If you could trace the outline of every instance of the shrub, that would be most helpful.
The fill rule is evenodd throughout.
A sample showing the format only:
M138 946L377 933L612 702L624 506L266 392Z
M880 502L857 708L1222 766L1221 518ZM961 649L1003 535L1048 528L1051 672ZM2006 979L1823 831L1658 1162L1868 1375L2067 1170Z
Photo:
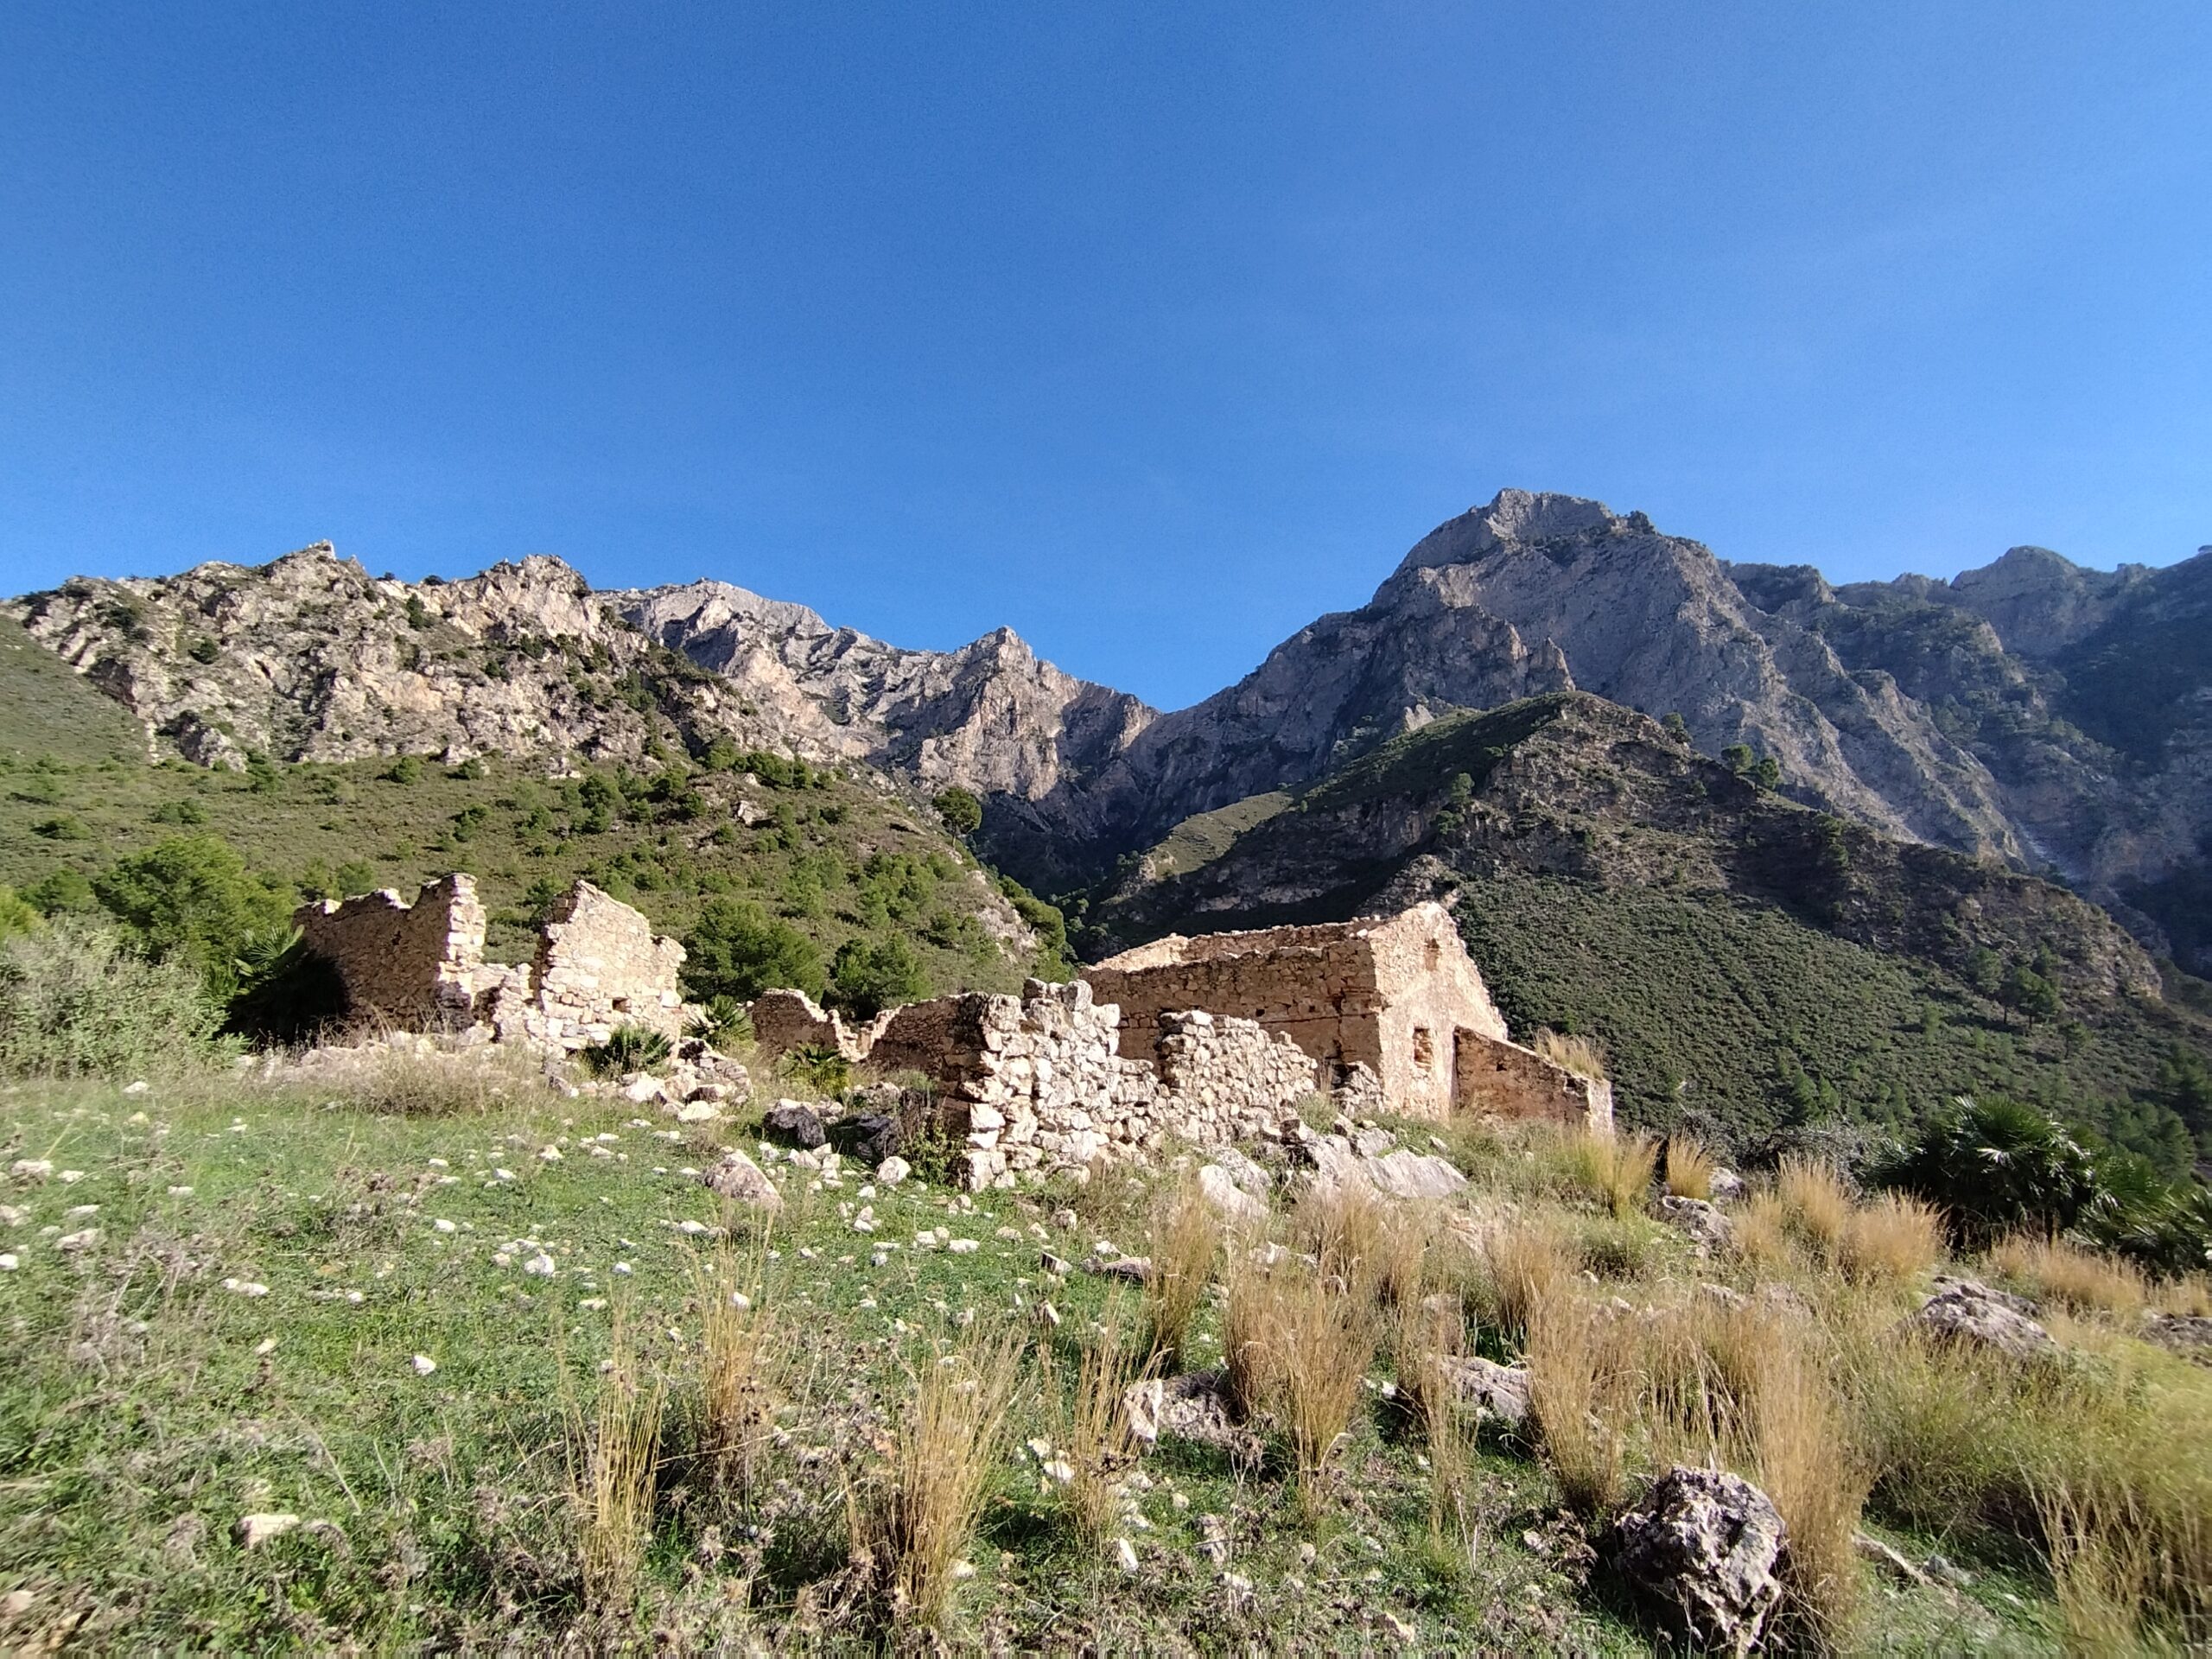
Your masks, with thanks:
M1983 1243L1999 1232L2018 1229L2055 1233L2069 1229L2091 1208L2101 1189L2093 1156L2053 1120L2027 1105L1997 1098L1960 1096L1949 1112L1931 1123L1892 1173L1892 1182L1942 1207L1956 1235L1968 1243Z
M980 828L982 819L982 805L976 795L963 787L952 785L939 792L934 798L933 804L948 830L957 836L967 836Z
M795 988L817 999L824 995L827 981L820 955L811 940L788 924L770 916L755 903L741 899L718 899L709 902L685 942L687 953L682 972L686 991L702 1002L721 995L745 1002L772 988Z
M120 1075L180 1069L205 1058L222 1015L198 974L182 960L151 961L131 950L115 930L60 915L36 931L17 933L0 941L0 1071L18 1076Z
M99 906L91 882L81 874L73 869L55 870L22 891L22 897L47 917L67 912L93 912Z
M38 907L9 887L0 884L0 940L3 940L10 934L34 931L43 925L43 918Z
M664 1033L638 1026L625 1026L613 1029L606 1041L583 1049L582 1058L595 1076L610 1077L646 1071L665 1060L672 1049L671 1040Z
M404 785L411 785L419 780L423 772L423 762L419 757L412 754L400 754L380 776L384 780Z
M202 975L212 995L226 1003L238 990L249 952L289 937L292 906L289 896L249 871L236 851L215 836L167 839L143 853L119 861L93 880L92 887L100 901L149 955L187 962Z
M931 994L927 972L911 945L902 938L891 937L872 941L849 940L837 950L825 995L830 1003L866 1020L888 1007L925 999Z

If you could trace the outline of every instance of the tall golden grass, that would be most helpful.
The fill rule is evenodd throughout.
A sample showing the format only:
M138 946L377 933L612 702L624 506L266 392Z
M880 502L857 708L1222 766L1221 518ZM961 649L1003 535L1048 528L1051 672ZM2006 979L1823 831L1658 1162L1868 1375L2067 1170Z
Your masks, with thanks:
M1480 1254L1485 1271L1477 1282L1486 1305L1481 1310L1486 1323L1499 1329L1510 1340L1525 1342L1536 1311L1564 1296L1575 1274L1570 1247L1556 1218L1538 1213L1499 1224L1484 1240Z
M1794 1155L1783 1158L1777 1173L1775 1192L1789 1226L1822 1262L1836 1262L1854 1206L1852 1191L1833 1166L1817 1160Z
M1324 1508L1338 1445L1351 1425L1378 1336L1371 1305L1342 1287L1342 1281L1293 1258L1266 1268L1246 1266L1232 1277L1224 1318L1230 1385L1247 1415L1268 1417L1281 1427L1294 1456L1300 1507L1310 1519Z
M1006 1336L975 1339L935 1356L918 1370L888 1465L850 1506L853 1556L864 1567L886 1614L893 1624L926 1628L940 1626L949 1608L957 1568L970 1544L992 1470L1000 1454L1022 1350L1017 1338Z
M619 1615L634 1604L659 1484L658 1443L665 1395L664 1379L650 1371L626 1310L618 1306L613 1322L609 1367L602 1376L591 1420L588 1425L563 1368L563 1402L569 1421L569 1481L586 1600L598 1612Z
M1837 1265L1848 1278L1859 1283L1897 1283L1909 1279L1938 1263L1944 1256L1944 1232L1940 1215L1932 1206L1909 1196L1885 1192L1847 1213L1834 1248Z
M1154 1204L1150 1218L1149 1239L1150 1270L1145 1280L1144 1310L1152 1354L1163 1363L1180 1354L1206 1293L1224 1239L1220 1221L1194 1179L1179 1183Z
M1665 1152L1664 1180L1669 1192L1675 1196L1700 1200L1710 1200L1716 1161L1710 1151L1694 1137L1677 1134L1668 1137Z
M2088 1250L2062 1239L2013 1235L2000 1240L1991 1253L1992 1265L2040 1297L2051 1299L2076 1312L2101 1312L2131 1317L2139 1314L2152 1300L2152 1289L2145 1274L2134 1265L2120 1258Z
M1578 1513L1592 1519L1611 1513L1623 1497L1626 1471L1619 1402L1611 1397L1608 1332L1596 1312L1572 1296L1559 1296L1538 1305L1531 1313L1526 1350L1531 1374L1530 1406L1541 1440L1564 1498Z
M774 1376L784 1338L763 1293L760 1260L743 1260L726 1241L699 1269L697 1293L702 1315L698 1360L700 1390L696 1445L715 1487L727 1497L742 1499L751 1489L757 1460L772 1428Z
M1646 1136L1585 1128L1569 1139L1566 1147L1567 1167L1574 1181L1590 1196L1605 1204L1617 1218L1643 1212L1648 1202L1658 1158L1656 1143Z
M1119 1308L1109 1304L1092 1339L1084 1345L1066 1428L1066 1459L1071 1472L1064 1490L1068 1515L1078 1536L1094 1551L1103 1550L1118 1533L1127 1507L1126 1477L1137 1460L1138 1446L1123 1398L1128 1389L1151 1368L1140 1365L1124 1334Z
M1533 1036L1529 1046L1535 1052L1572 1073L1592 1082L1604 1082L1608 1078L1607 1060L1601 1046L1586 1036L1561 1033L1550 1028L1541 1028Z

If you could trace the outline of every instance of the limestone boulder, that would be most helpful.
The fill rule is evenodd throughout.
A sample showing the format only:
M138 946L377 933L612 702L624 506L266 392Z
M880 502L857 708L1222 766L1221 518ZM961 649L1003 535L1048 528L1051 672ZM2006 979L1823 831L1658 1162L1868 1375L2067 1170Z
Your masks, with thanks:
M1133 1437L1146 1449L1155 1447L1163 1436L1228 1449L1242 1447L1247 1435L1237 1421L1223 1371L1210 1371L1141 1380L1124 1390L1123 1408Z
M1669 1470L1620 1520L1616 1529L1617 1561L1622 1574L1698 1649L1740 1656L1754 1649L1783 1592L1776 1570L1787 1541L1783 1518L1766 1495L1738 1475L1678 1465Z
M770 1213L780 1211L784 1203L781 1193L763 1171L742 1150L732 1149L700 1178L715 1193L726 1199Z
M1432 1154L1419 1154L1402 1148L1382 1156L1363 1159L1364 1171L1370 1182L1381 1191L1404 1199L1440 1199L1449 1198L1468 1185L1466 1178L1444 1158Z
M1484 1415L1516 1429L1525 1425L1529 1413L1531 1377L1526 1366L1506 1366L1474 1356L1440 1355L1434 1357L1437 1366L1460 1402L1474 1406Z
M1913 1326L1948 1341L1985 1348L2024 1362L2056 1358L2060 1346L2041 1324L2028 1315L2032 1305L1973 1280L1945 1277L1909 1322Z
M1200 1167L1197 1178L1198 1190L1205 1203L1223 1221L1233 1226L1263 1226L1269 1213L1268 1204L1243 1189L1228 1171L1217 1163L1209 1163Z
M1660 1218L1708 1250L1726 1248L1732 1239L1732 1224L1727 1217L1710 1202L1669 1195L1658 1198L1655 1207Z

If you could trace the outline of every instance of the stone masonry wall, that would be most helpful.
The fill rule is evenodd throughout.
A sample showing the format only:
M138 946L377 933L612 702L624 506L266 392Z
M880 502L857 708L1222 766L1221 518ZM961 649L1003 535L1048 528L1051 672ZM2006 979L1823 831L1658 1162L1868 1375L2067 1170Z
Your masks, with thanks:
M581 880L556 903L542 931L534 966L535 996L531 1034L565 1048L575 1049L604 1042L616 1027L634 1025L674 1039L680 1037L685 1013L677 976L686 952L674 938L655 936L645 916L588 882Z
M307 949L331 963L340 973L353 1016L382 1020L408 1030L470 1024L480 998L504 986L516 971L484 961L486 917L470 875L455 873L424 886L411 905L390 889L342 901L328 900L301 907L293 917Z
M1166 1017L1156 1058L1128 1058L1119 1051L1119 1010L1095 1000L1088 984L1028 982L1020 998L970 994L906 1006L890 1014L864 1057L879 1071L917 1071L931 1077L940 1093L943 1128L961 1143L961 1176L971 1187L1011 1183L1017 1176L1157 1151L1171 1136L1197 1144L1220 1144L1274 1129L1284 1109L1316 1088L1317 1068L1290 1040L1268 1034L1254 1022L1196 1013ZM769 1028L809 1031L781 1002L770 1010ZM755 1004L755 1032L765 1050L773 1052Z
M1610 1128L1614 1116L1611 1083L1587 1080L1517 1045L1478 1037L1461 1039L1456 1060L1457 1110L1518 1119L1532 1119L1599 1129Z

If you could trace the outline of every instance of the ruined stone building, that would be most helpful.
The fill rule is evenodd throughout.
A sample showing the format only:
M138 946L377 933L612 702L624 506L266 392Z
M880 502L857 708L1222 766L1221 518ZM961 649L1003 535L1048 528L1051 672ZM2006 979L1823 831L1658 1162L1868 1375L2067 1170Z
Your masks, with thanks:
M1290 1040L1321 1066L1332 1088L1361 1087L1360 1067L1371 1073L1386 1111L1437 1118L1464 1111L1581 1123L1611 1120L1611 1085L1586 1081L1512 1041L1446 908L1427 902L1389 918L1160 939L1113 957L1084 973L1098 1001L1119 1006L1122 1052L1143 1055L1171 1014L1193 1009L1248 1020Z
M674 939L655 937L645 915L581 880L554 906L530 965L510 966L485 959L486 917L471 875L455 873L426 884L411 904L393 890L302 906L294 916L306 949L333 964L346 990L348 1016L410 1030L485 1028L499 1038L573 1052L606 1040L618 1027L637 1027L679 1037L684 1010L677 977L685 952Z
M1118 1009L1096 1001L1087 982L1054 984L1032 980L1020 997L970 993L905 1006L853 1028L797 991L771 991L752 1005L756 1041L769 1058L798 1048L834 1050L886 1077L911 1071L926 1076L938 1096L939 1127L960 1142L965 1183L979 1188L1027 1172L1084 1168L1097 1158L1130 1157L1160 1149L1171 1138L1197 1145L1219 1145L1277 1132L1284 1115L1319 1086L1318 1069L1296 1045L1249 1021L1192 1011L1162 1018L1145 1053L1131 1056L1120 1043Z

